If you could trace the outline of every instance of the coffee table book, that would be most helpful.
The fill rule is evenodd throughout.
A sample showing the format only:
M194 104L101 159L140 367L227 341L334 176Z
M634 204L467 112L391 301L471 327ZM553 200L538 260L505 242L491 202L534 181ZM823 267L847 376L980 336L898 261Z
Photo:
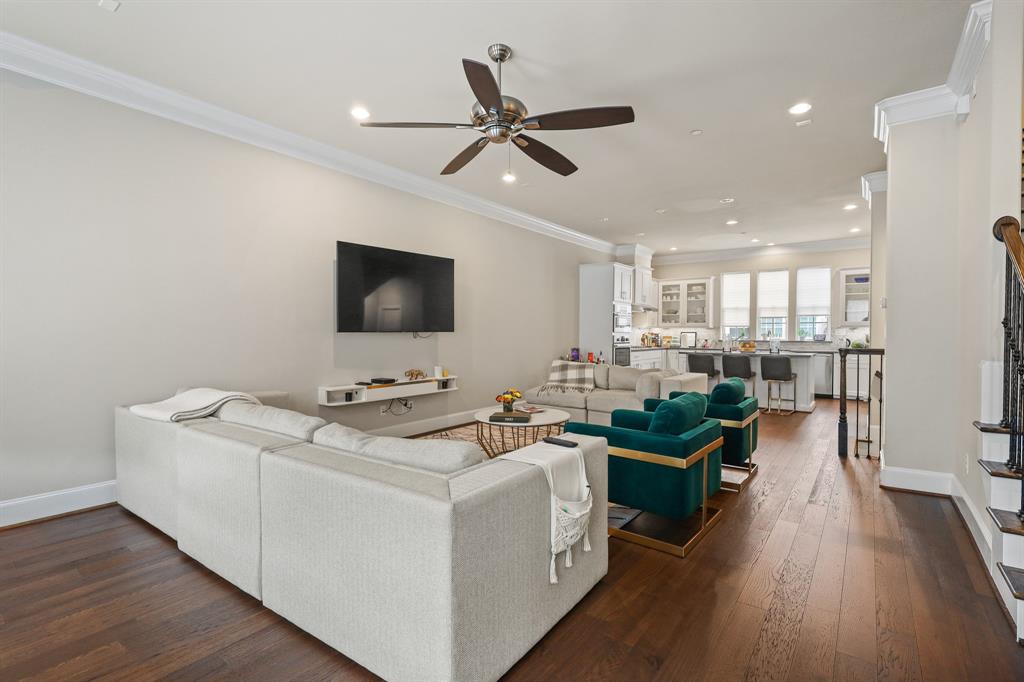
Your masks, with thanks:
M531 415L528 413L518 411L508 412L501 411L493 414L489 417L489 421L493 423L529 423Z

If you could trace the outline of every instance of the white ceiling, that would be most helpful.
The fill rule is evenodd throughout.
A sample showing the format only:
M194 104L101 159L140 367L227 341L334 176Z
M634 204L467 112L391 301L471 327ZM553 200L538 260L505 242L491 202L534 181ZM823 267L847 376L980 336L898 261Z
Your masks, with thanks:
M125 0L115 14L98 7L96 1L48 2L0 1L0 28L260 120L424 176L614 243L641 241L661 254L749 247L753 238L780 244L847 238L854 225L869 233L867 210L859 195L859 176L885 167L882 146L872 138L872 107L877 100L945 82L969 2L965 0L915 1L834 0L702 2L327 2L287 1L152 2ZM460 67L463 56L487 62L486 47L495 41L511 44L516 54L504 68L504 92L521 98L533 113L588 106L630 104L636 111L636 123L613 128L532 133L573 160L581 170L563 179L513 149L512 164L520 182L508 186L499 179L507 163L508 147L491 145L460 173L442 178L436 173L473 138L473 131L360 129L348 113L355 104L366 106L375 120L467 121L473 99ZM812 124L798 129L786 108L802 99L813 103ZM718 203L725 196L736 197L731 207ZM733 228L723 224L732 217L742 222Z

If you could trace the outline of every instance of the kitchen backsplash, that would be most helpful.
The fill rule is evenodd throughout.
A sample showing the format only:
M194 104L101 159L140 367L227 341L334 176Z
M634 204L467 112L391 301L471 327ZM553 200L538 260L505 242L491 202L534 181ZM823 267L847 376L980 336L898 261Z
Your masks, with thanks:
M836 347L845 339L867 343L869 330L865 327L841 327L833 330L831 341L824 342L806 341L782 341L782 348L797 348L805 350L832 349ZM673 344L678 343L679 332L697 332L697 345L701 347L706 339L712 347L721 347L721 335L719 329L699 328L688 327L680 328L634 327L632 333L632 344L639 347L642 334L646 332L652 332L673 337ZM768 347L768 341L756 340L758 346Z

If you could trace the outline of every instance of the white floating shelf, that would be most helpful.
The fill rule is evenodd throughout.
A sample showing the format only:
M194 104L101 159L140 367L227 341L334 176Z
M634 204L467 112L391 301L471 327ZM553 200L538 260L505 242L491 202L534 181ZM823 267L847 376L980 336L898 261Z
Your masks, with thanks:
M318 404L322 406L337 407L423 395L448 392L458 390L456 375L446 377L429 377L412 381L398 381L388 384L357 385L359 384L324 387L318 387Z

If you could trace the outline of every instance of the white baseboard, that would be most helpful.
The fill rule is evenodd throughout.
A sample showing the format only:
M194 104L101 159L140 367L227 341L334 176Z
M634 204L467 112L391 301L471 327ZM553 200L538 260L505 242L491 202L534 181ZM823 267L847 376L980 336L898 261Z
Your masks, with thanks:
M7 500L0 501L0 528L110 503L117 500L116 481L110 480L67 489Z
M954 503L962 515L986 566L989 567L992 550L991 523L987 514L981 513L974 505L963 486L958 478L952 476L952 489L951 496Z
M880 485L887 487L943 495L952 495L952 484L953 476L948 473L888 466L882 459L880 474Z
M473 422L474 418L474 413L483 408L476 408L471 410L414 421L372 430L367 433L375 435L382 435L404 437L438 430Z

